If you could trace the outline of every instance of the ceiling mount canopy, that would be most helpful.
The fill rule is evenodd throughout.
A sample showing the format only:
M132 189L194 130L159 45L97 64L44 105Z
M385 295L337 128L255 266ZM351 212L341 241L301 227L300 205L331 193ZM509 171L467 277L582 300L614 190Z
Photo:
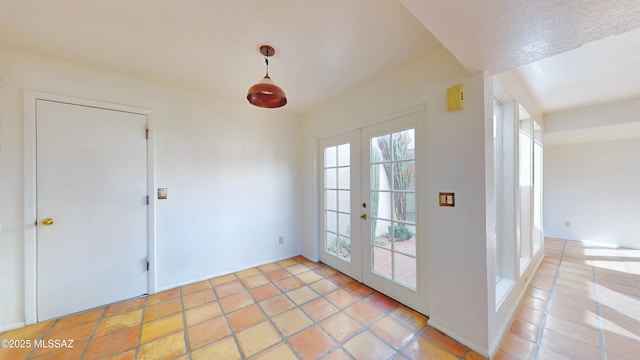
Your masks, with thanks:
M262 45L260 48L260 53L265 56L266 72L265 76L261 81L254 85L248 90L247 99L254 106L266 108L276 108L281 107L287 104L287 99L284 90L274 83L269 76L268 69L269 61L267 59L275 54L275 49L269 45Z

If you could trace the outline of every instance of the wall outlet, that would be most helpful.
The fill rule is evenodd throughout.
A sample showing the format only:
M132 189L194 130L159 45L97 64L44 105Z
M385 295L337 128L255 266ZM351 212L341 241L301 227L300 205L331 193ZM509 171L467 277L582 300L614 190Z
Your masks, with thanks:
M278 239L278 243L281 244L285 243L284 242L284 237L282 236L281 235Z

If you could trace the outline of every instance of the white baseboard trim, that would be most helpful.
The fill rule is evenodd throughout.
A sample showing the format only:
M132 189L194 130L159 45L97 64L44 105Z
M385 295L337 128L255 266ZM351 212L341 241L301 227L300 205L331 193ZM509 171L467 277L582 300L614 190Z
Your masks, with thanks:
M299 254L294 254L275 259L246 266L243 267L208 275L202 277L196 278L182 282L160 287L156 287L155 293L157 293L168 290L178 287L182 286L187 285L201 281L208 280L213 278L230 274L256 267L280 261L292 258L301 255Z
M459 335L452 331L449 331L446 327L442 326L436 321L435 322L431 317L428 322L428 325L438 330L457 341L463 345L480 354L488 358L489 355L486 346L481 346L464 337Z
M2 327L0 327L0 333L1 333L19 328L26 326L24 322L18 322L20 323L9 324L11 325L6 325Z

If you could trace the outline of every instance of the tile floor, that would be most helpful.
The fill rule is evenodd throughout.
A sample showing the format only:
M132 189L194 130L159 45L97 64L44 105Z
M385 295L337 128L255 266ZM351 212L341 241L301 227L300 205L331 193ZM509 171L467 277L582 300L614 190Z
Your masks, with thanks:
M628 359L640 359L640 250L614 249L596 244L584 244L580 242L558 240L547 238L545 242L545 258L530 285L509 331L505 337L495 359L605 359L609 360Z
M31 341L31 346L20 349L0 348L0 359L278 359L447 359L475 360L483 357L427 325L427 318L322 264L310 262L301 257L297 257L143 297L106 306L0 334L0 339L19 339ZM33 344L44 339L46 344L53 340L52 346L35 348ZM74 340L71 348L60 348L67 339Z

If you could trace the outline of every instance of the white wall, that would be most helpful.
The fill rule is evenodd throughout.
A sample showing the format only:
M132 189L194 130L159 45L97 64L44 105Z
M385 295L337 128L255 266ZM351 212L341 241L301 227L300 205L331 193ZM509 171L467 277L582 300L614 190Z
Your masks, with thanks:
M426 205L419 210L425 212L428 248L428 314L432 325L480 352L488 354L487 309L487 272L485 210L485 150L484 75L480 74L470 77L466 71L444 48L440 48L368 82L305 116L303 142L303 256L318 260L317 185L316 179L317 139L370 125L411 107L427 103L427 129L426 158L426 187L419 190L426 193ZM446 88L462 83L465 88L465 109L453 112L446 111ZM438 207L439 191L456 192L456 208Z
M545 146L544 181L545 190L544 199L544 213L545 235L562 239L595 241L615 244L640 250L640 162L637 158L640 153L640 138L608 141ZM570 222L569 227L564 222Z
M252 266L300 254L301 219L300 215L301 189L300 118L282 111L253 108L241 98L230 100L144 81L70 63L0 48L0 279L0 331L21 325L24 321L24 229L26 225L23 216L24 203L22 91L26 89L153 109L157 187L168 187L168 199L156 203L156 288L160 290ZM284 245L277 245L278 236L284 236Z

